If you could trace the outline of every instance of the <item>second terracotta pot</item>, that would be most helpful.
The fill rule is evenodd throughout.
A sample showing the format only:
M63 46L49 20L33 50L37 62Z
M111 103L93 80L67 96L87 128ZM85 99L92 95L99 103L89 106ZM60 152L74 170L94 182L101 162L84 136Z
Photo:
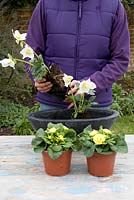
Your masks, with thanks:
M91 157L87 157L87 161L88 171L91 175L98 176L110 176L114 173L113 172L115 161L116 153L114 152L112 153L107 155L96 153Z
M44 166L46 173L52 176L62 176L68 174L70 171L71 162L72 152L71 150L67 150L69 151L64 151L61 156L54 160L49 157L51 156L49 156L47 151L42 152L43 159L44 163Z

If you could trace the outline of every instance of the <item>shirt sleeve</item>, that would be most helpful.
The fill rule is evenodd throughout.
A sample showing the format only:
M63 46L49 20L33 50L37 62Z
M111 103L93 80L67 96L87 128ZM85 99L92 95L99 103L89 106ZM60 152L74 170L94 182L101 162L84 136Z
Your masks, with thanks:
M36 6L34 10L31 18L30 21L28 28L27 35L26 43L38 54L42 54L43 56L45 49L45 11L44 0L39 0L39 1ZM31 79L33 81L34 81L32 75L30 71L29 65L26 65L26 71Z
M123 6L120 1L119 1L117 13L115 17L115 19L113 23L111 35L110 50L111 54L110 57L111 57L107 64L103 67L102 71L98 71L91 75L90 78L96 84L97 88L97 90L102 90L111 86L113 82L114 82L120 78L127 70L129 61L130 47L130 42L128 26L127 18L124 7Z

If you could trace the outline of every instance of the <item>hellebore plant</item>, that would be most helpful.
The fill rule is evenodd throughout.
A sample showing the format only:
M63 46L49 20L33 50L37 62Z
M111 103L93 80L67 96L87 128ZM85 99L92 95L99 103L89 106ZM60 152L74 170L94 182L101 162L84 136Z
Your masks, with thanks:
M32 145L35 152L39 152L48 151L49 156L53 159L55 159L59 157L62 153L64 151L70 150L71 149L76 150L79 148L77 144L77 141L76 132L74 129L66 127L61 123L56 124L50 123L49 122L46 130L44 130L41 128L37 130L35 137L32 141Z
M20 52L20 53L23 57L23 59L13 58L13 56L9 54L8 53L8 58L6 58L0 61L0 62L2 65L2 67L11 67L15 69L15 64L16 66L17 62L21 62L29 65L31 69L34 79L38 80L42 79L42 77L46 75L46 74L49 70L47 66L44 63L43 59L41 55L37 55L29 45L25 42L27 33L23 33L21 34L17 29L14 33L12 30L13 36L16 39L16 43L23 49Z
M69 95L66 96L66 100L73 103L74 109L73 118L77 118L80 115L86 113L86 112L93 104L97 104L96 103L92 101L95 99L95 90L96 86L94 82L92 82L89 78L88 80L84 80L80 82L81 81L76 81L76 86L78 91L76 95L73 94L73 92ZM64 80L65 87L66 87L72 91L72 87L71 89L70 84L73 79L73 77L68 75L64 74L63 80ZM88 97L86 100L86 95L88 95Z
M16 42L22 49L20 52L20 53L23 57L23 59L13 58L13 56L9 54L8 53L8 58L6 58L0 61L2 67L11 67L15 69L15 64L16 66L17 62L21 62L29 65L31 69L32 73L33 76L35 80L39 80L48 73L49 69L48 68L44 63L43 59L41 55L37 55L29 45L25 43L26 37L26 33L21 34L17 29L14 33L12 30L13 36L15 38Z
M22 35L17 29L14 33L12 30L12 32L17 44L22 48L20 52L21 56L22 54L22 59L15 58L11 55L9 53L6 59L0 60L2 67L11 67L15 69L15 65L19 62L23 62L22 63L28 64L29 67L34 80L40 80L43 78L47 79L46 80L51 82L53 86L52 87L51 91L48 93L54 93L60 97L63 98L65 97L65 88L63 78L64 74L57 64L53 63L52 62L50 66L46 66L46 65L41 54L39 55L25 42L27 34L26 33L22 33Z
M111 154L112 152L127 153L128 151L127 143L126 143L125 139L125 135L120 133L117 134L112 132L108 129L103 129L101 126L99 130L93 130L92 131L91 126L89 126L85 128L82 133L79 134L79 138L83 152L86 157L90 157L96 152L100 154Z

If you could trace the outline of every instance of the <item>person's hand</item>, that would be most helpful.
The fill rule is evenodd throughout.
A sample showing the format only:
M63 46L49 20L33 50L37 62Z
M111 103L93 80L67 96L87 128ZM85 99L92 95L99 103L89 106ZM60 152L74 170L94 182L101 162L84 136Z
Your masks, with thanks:
M53 86L51 82L47 82L45 78L42 79L37 81L35 81L35 86L37 89L39 91L43 93L49 92L52 88L52 86Z
M73 80L70 84L69 86L70 90L68 91L68 95L74 94L73 95L75 96L79 94L78 87L77 89L76 83L79 81ZM73 107L74 104L72 103L70 103L68 107L69 108Z
M75 97L76 93L77 95L78 89L76 85L76 83L79 81L73 80L70 84L69 86L70 90L68 91L68 95L69 95L73 94Z

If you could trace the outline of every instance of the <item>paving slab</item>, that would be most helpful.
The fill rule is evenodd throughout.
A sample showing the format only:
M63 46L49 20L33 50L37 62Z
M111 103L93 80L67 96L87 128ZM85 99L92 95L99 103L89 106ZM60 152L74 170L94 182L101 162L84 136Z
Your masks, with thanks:
M78 152L73 153L71 168L70 174L60 177L53 177L46 174L44 170L41 154L35 154L32 149L31 144L32 136L1 136L0 139L0 200L58 200L56 199L65 200L79 200L88 199L97 200L101 199L106 200L134 200L134 136L130 135L126 137L128 145L129 150L128 154L117 154L114 172L113 176L107 177L95 177L91 175L87 172L86 160L82 153Z

